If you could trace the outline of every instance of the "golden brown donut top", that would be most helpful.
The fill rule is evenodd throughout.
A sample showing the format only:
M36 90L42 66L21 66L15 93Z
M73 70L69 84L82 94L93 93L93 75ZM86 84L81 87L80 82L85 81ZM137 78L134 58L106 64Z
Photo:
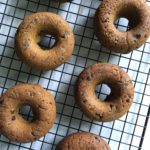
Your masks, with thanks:
M110 147L109 146L103 139L96 135L91 133L81 132L79 133L75 133L70 135L66 137L60 142L56 148L56 150L110 150Z
M150 20L150 9L148 5L146 4L144 0L104 0L96 11L94 23L95 25L95 32L99 40L102 44L103 45L113 51L121 53L127 53L133 50L134 49L139 48L148 38L150 34L150 26L149 28ZM129 21L129 30L126 32L122 32L116 29L115 25L114 27L114 23L119 17L123 17L128 19Z
M134 93L134 88L131 80L127 73L120 68L119 67L119 66L108 63L97 63L85 69L80 75L77 81L75 93L76 98L75 99L77 103L83 112L90 118L99 121L112 121L117 119L126 113L129 109L133 101ZM97 84L106 84L110 87L111 91L110 95L108 95L104 101L100 100L99 99L96 95L95 93L95 89Z
M66 21L61 17L55 14L46 12L39 12L41 13L36 13L26 17L19 27L16 34L15 39L16 52L21 59L29 65L38 70L45 70L52 69L57 67L63 63L69 58L73 51L74 45L74 36L72 31L70 27ZM44 34L49 34L55 37L56 42L55 43L52 48L51 48L47 50L42 50L38 44L41 36L46 35Z
M46 134L53 124L56 116L56 109L55 102L53 97L48 91L44 90L41 86L34 84L21 84L13 87L4 93L0 99L0 132L7 137L13 141L25 143L26 142L31 142L38 139ZM27 105L31 107L33 114L33 119L31 122L24 119L22 117L19 113L19 109L23 106L24 106Z

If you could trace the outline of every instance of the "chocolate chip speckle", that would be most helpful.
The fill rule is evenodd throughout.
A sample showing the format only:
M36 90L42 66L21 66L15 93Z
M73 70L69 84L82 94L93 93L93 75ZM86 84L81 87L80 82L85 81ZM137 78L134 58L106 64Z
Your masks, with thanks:
M12 114L16 111L13 109L10 111L11 113Z
M0 99L0 103L1 105L4 101L4 98L2 96Z
M67 32L66 31L64 36L66 40L67 39L68 39L70 34Z
M96 113L96 116L100 118L103 118L103 115L99 113Z
M144 37L147 38L147 34L146 33Z
M83 100L83 103L86 103L87 101L88 100Z
M112 111L113 106L114 105L110 104L110 108Z
M28 39L23 41L23 45L24 49L30 48L29 47L31 43L32 42Z
M141 34L137 34L134 36L138 39L140 39L141 38Z
M131 96L130 95L126 95L124 98L127 103L129 103L131 98Z
M16 120L16 117L14 116L12 116L12 121Z
M65 48L61 47L60 49L63 53L67 50Z
M17 99L17 94L14 92L12 92L11 97L13 99Z
M89 82L91 78L88 76L87 79Z
M36 94L32 92L28 92L27 95L31 97L34 97L35 95Z

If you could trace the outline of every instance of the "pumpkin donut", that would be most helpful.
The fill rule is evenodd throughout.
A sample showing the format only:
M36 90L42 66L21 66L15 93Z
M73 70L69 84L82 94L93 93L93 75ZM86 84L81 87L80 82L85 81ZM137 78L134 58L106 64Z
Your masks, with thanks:
M101 43L103 45L111 50L115 52L122 53L128 53L135 49L139 48L148 39L150 32L150 26L149 28L150 22L150 11L149 6L146 4L145 0L104 0L99 7L96 12L94 21L95 33L98 39ZM114 27L114 23L118 18L122 18L121 17L127 18L129 21L129 30L125 32L122 32L116 29L115 25Z
M85 132L80 132L78 133L74 133L66 137L57 145L56 150L110 150L110 148L108 144L100 137L94 134Z
M41 13L36 13L26 17L19 27L16 34L15 39L16 54L26 63L32 67L38 70L46 70L55 68L62 64L69 58L73 51L74 45L74 36L72 31L70 27L66 21L58 15L51 13L43 12L39 12ZM56 42L55 43L52 48L49 49L44 51L38 44L40 41L40 37L44 35L49 34L55 37Z
M82 72L79 77L77 81L76 89L75 94L76 98L75 98L77 103L83 112L90 118L94 120L106 122L109 121L113 121L124 115L129 109L133 101L134 94L134 90L131 79L129 77L127 73L122 70L122 69L115 65L107 63L98 63L89 67ZM97 84L106 84L110 87L111 91L110 95L108 95L104 101L99 100L97 97L95 93L95 89Z
M31 142L40 138L46 134L52 126L54 122L56 114L56 109L55 102L53 97L48 91L44 90L41 86L33 84L21 84L13 87L8 90L0 99L0 133L7 137L11 140L22 143ZM32 110L33 114L33 119L30 121L24 120L20 114L19 116L19 110L22 106L26 106L26 105L30 106Z

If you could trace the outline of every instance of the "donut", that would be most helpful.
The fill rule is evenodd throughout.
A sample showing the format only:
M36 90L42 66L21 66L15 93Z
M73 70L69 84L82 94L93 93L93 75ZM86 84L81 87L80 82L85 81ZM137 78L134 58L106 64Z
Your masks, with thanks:
M53 69L64 63L70 56L72 54L74 46L74 36L72 31L70 27L66 21L58 15L51 13L43 12L39 12L41 13L36 13L26 17L22 23L20 25L16 33L15 40L15 47L17 55L26 63L33 68L37 70L46 70ZM55 43L52 48L45 50L42 49L38 44L40 41L41 37L45 35L46 34L52 35L55 39Z
M2 95L0 99L0 133L9 138L10 140L22 143L25 143L34 141L40 138L46 134L52 126L54 122L56 115L56 108L54 99L52 95L47 91L40 86L35 84L21 84L15 86L11 88ZM30 121L25 120L19 113L19 109L24 106L26 106L26 105L31 107L33 114L33 119Z
M94 25L95 33L98 39L103 46L115 52L120 53L128 53L138 48L143 44L145 43L149 36L150 32L150 26L149 28L150 20L150 11L149 7L145 2L145 0L104 0L96 11L94 21ZM129 21L129 30L125 32L117 30L115 26L114 27L114 23L118 18L122 18L120 17L127 18Z
M104 122L113 121L119 118L125 114L129 109L133 101L134 93L134 88L131 80L127 73L120 68L119 67L119 66L108 63L97 63L85 69L80 75L77 81L75 91L75 99L78 105L84 113L85 115L94 120ZM95 93L95 89L98 84L106 84L111 89L111 93L107 96L105 100L103 101L98 98Z
M110 150L110 148L108 144L100 137L94 134L85 132L80 132L78 133L74 133L66 137L57 145L56 150Z

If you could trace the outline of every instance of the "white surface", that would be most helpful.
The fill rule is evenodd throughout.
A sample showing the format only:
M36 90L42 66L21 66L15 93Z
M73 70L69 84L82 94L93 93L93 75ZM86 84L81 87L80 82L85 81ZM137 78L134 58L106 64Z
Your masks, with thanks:
M112 150L137 150L140 142L144 124L150 102L150 77L149 73L150 67L150 39L142 46L138 50L134 50L133 52L126 55L122 55L114 53L101 46L94 35L93 26L93 19L95 11L100 2L97 0L74 0L72 4L67 3L59 5L59 3L54 3L47 0L25 0L0 0L0 23L1 21L0 33L0 94L12 86L19 83L29 83L27 82L37 83L41 85L52 92L55 97L57 105L57 117L54 126L44 137L37 141L32 143L22 144L11 142L2 135L0 139L0 149L15 150L32 149L39 150L37 149L46 150L55 149L56 144L64 137L72 132L85 131L97 134L103 137L109 144ZM134 102L128 114L125 115L120 119L113 122L103 123L95 122L85 117L74 103L74 97L73 93L76 79L82 70L86 67L99 61L108 62L119 65L121 67L129 74L132 79L135 86L135 95ZM27 66L19 60L14 51L14 37L17 27L21 23L25 16L38 11L47 11L57 13L67 20L74 31L76 40L76 42L73 54L67 62L54 70L43 72L36 71ZM125 20L119 22L120 25L126 25ZM119 26L120 30L125 30L125 27ZM146 140L150 138L145 138L145 143L149 143ZM149 128L147 131L147 136L149 136ZM44 45L48 45L47 40ZM102 89L103 93L107 90ZM98 91L100 90L98 86Z
M146 131L143 143L142 150L147 150L149 147L150 133L150 119L149 119ZM149 117L150 117L150 116L149 115Z

